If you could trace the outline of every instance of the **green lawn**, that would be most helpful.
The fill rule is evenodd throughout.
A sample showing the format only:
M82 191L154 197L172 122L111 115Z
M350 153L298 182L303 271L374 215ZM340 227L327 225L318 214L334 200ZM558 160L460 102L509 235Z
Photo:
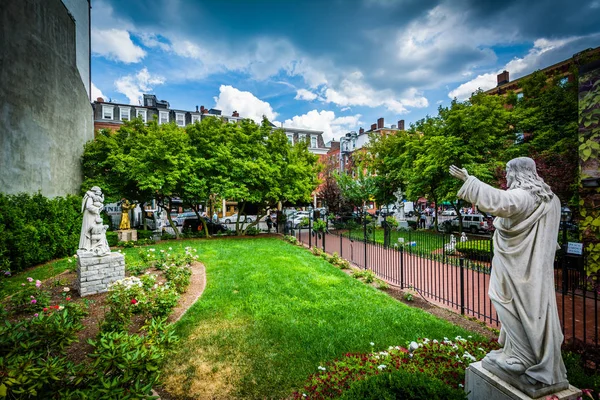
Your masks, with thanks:
M444 244L450 242L450 236L447 234L438 233L428 230L391 230L391 235L390 246L399 243L398 239L403 237L407 251L416 252L430 253L443 248ZM377 243L384 244L384 228L377 228L367 235L367 240L373 241L374 239ZM349 233L354 240L363 240L364 236L362 228L359 230L353 230ZM460 234L455 233L455 237L459 238ZM408 246L412 241L413 245ZM343 235L347 236L348 232Z
M182 338L179 352L170 359L164 374L167 388L179 395L192 397L283 398L299 387L307 376L316 371L319 364L350 352L366 352L371 350L370 342L375 342L375 349L384 349L391 345L402 345L420 337L438 338L470 335L466 331L421 311L405 306L383 293L352 278L306 250L276 239L258 238L243 240L220 240L181 242L177 246L193 245L207 269L207 286L203 295L178 324L177 331Z
M69 263L67 258L64 259L56 260L19 272L8 278L0 277L0 300L12 294L21 289L21 284L25 282L27 277L31 277L35 280L45 280L61 273L70 268L77 268L73 266L77 263L74 259Z
M201 298L175 326L181 341L178 352L169 357L162 378L168 391L179 398L241 398L245 399L284 398L301 387L307 377L321 364L339 357L348 352L369 352L373 341L375 350L382 350L392 345L403 345L420 337L436 338L466 336L471 333L421 311L405 306L385 294L349 276L303 248L295 246L276 238L226 238L213 240L166 241L150 247L181 252L187 245L196 248L200 259L206 266L207 286ZM4 280L2 296L14 292L27 275L41 280L63 271L72 264L59 260ZM139 249L124 249L127 263L137 261Z

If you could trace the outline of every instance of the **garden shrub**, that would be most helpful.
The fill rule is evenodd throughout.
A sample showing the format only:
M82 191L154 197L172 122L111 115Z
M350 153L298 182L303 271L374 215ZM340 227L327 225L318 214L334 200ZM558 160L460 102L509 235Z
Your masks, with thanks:
M9 269L13 273L21 271L31 266L39 264L55 258L61 258L73 254L77 250L82 223L81 208L81 197L69 195L65 198L59 197L48 199L40 194L32 195L27 194L7 195L0 193L0 259L2 259L0 266L3 270Z
M569 351L563 351L562 353L563 359L567 372L568 379L570 384L580 389L584 389L591 390L598 395L600 394L600 373L596 372L596 373L587 372L582 365L582 356L576 353Z
M245 234L251 236L255 236L259 234L260 233L260 229L256 227L251 227L246 230Z
M153 237L153 233L155 233L151 230L146 230L140 229L142 230L137 230L137 237L138 241L141 240L148 239L152 239Z
M118 237L118 233L114 231L108 231L107 233L106 231L106 236L108 244L110 247L114 247L118 245L119 243Z
M355 381L350 387L340 398L343 400L360 399L369 400L393 400L397 399L408 400L419 400L423 399L434 400L461 400L466 399L466 395L463 390L451 388L438 379L426 375L421 373L413 373L401 370L396 370L390 373L371 376L363 380Z
M11 298L11 302L18 312L27 312L32 313L40 310L49 305L50 297L47 292L43 290L41 281L28 277L26 279L28 283L22 283L22 289L14 294Z
M489 240L475 240L473 241L469 241L456 243L455 247L458 252L462 253L465 257L480 260L491 260L491 246Z
M190 268L186 266L182 266L172 265L166 269L165 273L165 277L169 283L169 285L175 289L177 293L181 294L185 292L190 283L192 273Z

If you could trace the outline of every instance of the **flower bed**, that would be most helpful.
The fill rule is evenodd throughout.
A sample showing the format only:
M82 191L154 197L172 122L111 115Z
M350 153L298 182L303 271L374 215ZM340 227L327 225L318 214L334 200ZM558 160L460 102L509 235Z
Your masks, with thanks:
M411 342L407 347L395 346L382 351L363 354L348 353L343 358L330 362L318 367L318 371L307 379L302 391L294 393L294 398L301 399L325 399L336 398L352 387L354 383L376 375L392 373L399 370L416 374L424 374L429 377L434 378L455 389L461 389L464 384L465 370L469 363L482 359L488 352L499 347L496 341L482 342L470 341L459 336L452 342L446 338L439 340L420 339L416 342Z

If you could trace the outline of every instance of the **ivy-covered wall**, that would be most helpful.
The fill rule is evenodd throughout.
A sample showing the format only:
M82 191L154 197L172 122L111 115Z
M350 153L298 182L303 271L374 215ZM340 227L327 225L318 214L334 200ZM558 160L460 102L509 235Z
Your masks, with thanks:
M600 275L600 187L596 187L600 182L600 60L596 60L580 66L579 73L579 139L580 145L579 150L582 185L580 189L580 203L582 238L585 246L586 262L586 270L588 274Z

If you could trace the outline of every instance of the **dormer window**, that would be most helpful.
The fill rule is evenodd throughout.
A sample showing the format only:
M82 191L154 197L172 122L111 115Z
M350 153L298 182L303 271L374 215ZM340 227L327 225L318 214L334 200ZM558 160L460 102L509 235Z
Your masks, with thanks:
M295 144L293 142L293 134L289 133L287 134L286 135L288 139L288 143L291 145Z
M200 120L200 115L192 115L191 118L192 124L195 123L195 122Z
M142 120L145 124L147 121L147 110L145 109L137 109L136 112L136 117L141 117Z
M120 117L121 121L131 120L130 119L130 108L125 108L121 107L120 110Z
M181 127L185 126L185 114L181 113L176 113L176 124Z
M102 107L102 118L105 119L113 119L114 106L110 106L104 105Z
M167 111L160 111L159 114L159 124L165 124L169 122L169 112Z
M317 137L315 136L311 136L311 148L317 148Z

